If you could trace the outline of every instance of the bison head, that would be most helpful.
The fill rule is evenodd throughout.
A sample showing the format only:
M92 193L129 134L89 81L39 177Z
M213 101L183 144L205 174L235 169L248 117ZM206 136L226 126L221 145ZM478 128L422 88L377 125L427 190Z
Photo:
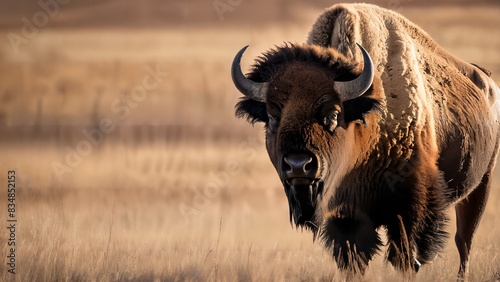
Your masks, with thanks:
M360 157L367 148L352 146L358 143L360 138L371 138L369 134L363 134L366 114L377 107L378 101L372 98L374 74L374 68L369 54L359 45L364 61L362 71L360 64L351 61L331 48L303 45L285 45L269 52L260 57L247 78L240 69L241 57L248 46L244 47L234 58L231 71L234 84L244 96L236 106L236 116L246 117L250 123L261 122L265 123L266 133L266 147L271 160L282 182L289 202L290 218L296 225L311 229L315 235L320 228L333 230L338 234L325 238L326 243L331 245L337 235L341 237L351 229L355 229L353 236L359 236L368 225L374 231L371 223L361 225L367 216L365 212L360 212L346 204L344 194L338 192L348 171L356 170ZM348 237L338 240L339 244L349 241Z

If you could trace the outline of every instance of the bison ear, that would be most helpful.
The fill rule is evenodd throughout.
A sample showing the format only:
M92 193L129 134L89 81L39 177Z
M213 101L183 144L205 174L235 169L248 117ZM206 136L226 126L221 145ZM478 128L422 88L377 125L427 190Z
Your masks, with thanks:
M268 116L265 103L254 100L249 98L243 97L240 102L237 103L235 107L235 113L236 117L241 118L245 118L249 123L253 124L257 122L263 122L268 123Z
M362 96L355 99L343 102L344 114L344 118L346 125L353 121L360 120L365 124L364 115L370 111L379 109L380 102L375 99Z

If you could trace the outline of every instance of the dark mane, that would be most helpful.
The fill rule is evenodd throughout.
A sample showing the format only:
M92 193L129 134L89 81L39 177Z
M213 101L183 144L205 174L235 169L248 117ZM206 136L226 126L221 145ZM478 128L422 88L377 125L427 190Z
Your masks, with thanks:
M279 69L288 63L295 62L302 62L316 65L322 68L329 69L337 80L348 80L353 78L353 70L356 68L357 64L349 63L347 59L341 54L330 48L326 48L317 46L301 45L297 45L289 43L285 43L284 46L277 47L268 51L258 58L249 75L250 79L257 82L266 82L272 79Z

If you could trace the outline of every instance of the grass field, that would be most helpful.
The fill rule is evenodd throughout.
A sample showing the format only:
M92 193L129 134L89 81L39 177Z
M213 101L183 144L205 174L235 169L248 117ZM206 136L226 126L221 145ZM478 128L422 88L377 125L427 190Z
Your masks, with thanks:
M288 205L281 185L264 149L262 125L253 127L234 117L234 106L239 96L230 79L229 69L233 56L243 45L252 44L242 63L248 68L252 58L269 48L286 41L304 42L312 22L321 11L317 6L290 8L286 11L293 20L268 21L255 26L239 23L235 19L244 7L237 7L220 22L218 17L209 25L162 26L118 28L112 25L98 28L81 25L84 12L63 14L56 21L57 25L42 29L16 52L7 38L10 32L20 32L20 27L6 23L0 32L0 184L7 187L7 170L15 169L17 176L16 215L16 275L8 274L7 192L3 187L0 196L0 255L0 281L106 281L115 280L134 281L163 280L322 281L344 279L329 256L309 233L293 230L289 224ZM428 7L423 5L393 7L423 27L443 47L459 57L490 69L496 81L500 83L500 6L492 2L486 6L451 6ZM497 168L488 205L473 244L470 272L472 281L500 281L500 173ZM454 212L450 210L450 239L444 252L430 265L423 266L414 281L449 281L455 279L459 258L454 243ZM400 281L405 278L384 261L384 252L380 252L360 281ZM160 74L156 85L145 92L136 92L155 72ZM68 16L79 18L78 27L63 25ZM280 6L273 7L270 11L280 11Z

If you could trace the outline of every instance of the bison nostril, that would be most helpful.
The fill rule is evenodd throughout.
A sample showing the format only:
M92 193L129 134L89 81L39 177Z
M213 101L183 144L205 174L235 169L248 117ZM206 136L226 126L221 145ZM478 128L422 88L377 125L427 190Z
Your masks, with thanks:
M283 159L282 170L286 173L290 173L294 170L292 168L288 163L286 158Z
M316 159L312 154L308 153L289 153L283 158L282 171L286 178L315 178L317 173L318 167Z
M304 170L306 173L312 170L313 169L312 160L311 158L311 162L310 160L304 167Z

